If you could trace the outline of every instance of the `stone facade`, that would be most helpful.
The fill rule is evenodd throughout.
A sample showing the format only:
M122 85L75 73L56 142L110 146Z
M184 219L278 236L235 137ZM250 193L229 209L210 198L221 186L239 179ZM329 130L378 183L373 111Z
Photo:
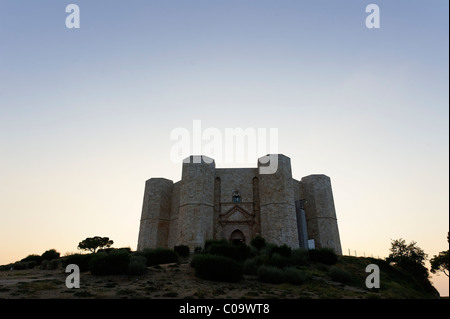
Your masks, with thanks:
M268 157L260 158L257 168L236 168L216 169L214 160L204 156L191 156L183 161L182 178L178 183L162 178L152 178L146 182L137 249L164 247L172 248L177 245L188 245L192 251L195 247L203 247L204 242L209 239L224 239L248 244L258 234L274 244L286 244L293 248L307 248L308 242L313 241L316 248L327 247L332 248L338 254L342 254L330 178L324 175L311 175L298 180L292 178L290 158L278 153L277 171L272 174L261 174L261 163L266 163Z

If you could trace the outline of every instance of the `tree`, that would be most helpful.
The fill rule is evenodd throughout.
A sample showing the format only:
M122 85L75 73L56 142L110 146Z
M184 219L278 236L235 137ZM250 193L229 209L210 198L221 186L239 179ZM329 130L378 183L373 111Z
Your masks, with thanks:
M77 248L81 250L87 250L93 252L91 253L95 253L97 249L102 248L109 248L113 243L114 242L107 237L102 237L96 236L94 237L89 237L84 240L80 242Z
M389 256L386 261L397 263L400 267L404 264L408 264L412 263L419 264L424 266L426 260L428 256L420 247L416 246L417 243L413 241L407 245L404 239L400 238L400 239L391 241L391 247Z
M445 251L441 251L438 256L434 255L434 257L430 259L431 269L430 269L432 273L443 272L448 278L449 276L449 250ZM449 243L449 232L447 236L447 240Z
M407 245L404 239L400 238L400 239L392 241L390 250L391 252L386 259L388 262L392 262L396 264L403 269L415 276L421 281L428 281L428 270L425 266L425 262L428 256L420 247L416 246L417 243L413 241L408 244Z

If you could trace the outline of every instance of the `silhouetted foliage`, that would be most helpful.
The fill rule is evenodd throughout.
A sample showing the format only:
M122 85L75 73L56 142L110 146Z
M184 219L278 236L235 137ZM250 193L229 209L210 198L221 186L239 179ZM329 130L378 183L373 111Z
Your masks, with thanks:
M440 251L438 255L434 255L430 260L431 267L430 271L433 273L442 272L448 277L449 277L449 250L445 250L447 251ZM447 240L449 243L449 232L447 236Z
M318 248L320 249L315 249L309 250L309 257L311 261L313 261L323 263L328 265L332 265L336 263L337 261L337 256L333 249L329 248Z
M242 268L240 264L233 260L229 258L223 256L204 254L194 256L191 264L195 269L195 275L200 278L208 280L216 281L233 282L238 282L242 277Z
M31 261L35 263L35 265L40 265L41 261L42 261L42 257L40 255L32 254L20 260L20 262L29 262Z
M259 235L255 237L254 237L251 242L250 245L254 247L259 251L266 246L266 240L262 237Z
M107 237L102 237L97 236L93 237L89 237L84 240L80 242L77 248L81 250L86 250L95 253L97 249L105 248L103 247L109 248L114 242Z
M178 261L178 255L173 250L162 248L158 248L154 249L146 249L140 253L140 254L146 258L147 262L147 266L151 266L159 264L174 263Z
M127 274L130 275L142 275L146 270L146 258L142 256L136 255L130 257L129 263L127 267Z
M425 262L428 256L421 248L416 245L417 243L413 241L408 244L407 245L404 239L400 238L400 239L392 241L390 250L391 252L386 259L387 262L393 263L405 270L413 276L417 281L423 287L428 291L433 291L434 288L428 278L429 276L428 270L425 266Z
M190 250L188 246L184 245L179 245L174 247L174 251L181 257L185 257L189 256Z
M93 255L94 254L74 254L64 257L63 262L63 267L67 267L67 265L71 264L75 264L79 267L80 271L81 272L85 272L90 270L90 261Z
M46 251L41 255L41 259L44 260L49 260L56 259L60 257L60 253L58 252L54 249L51 249Z
M218 255L230 258L236 261L243 261L250 257L250 249L247 245L243 244L236 245L226 241L221 242L210 244L212 245L205 246L205 253L214 255Z
M109 253L101 252L93 255L90 264L90 269L92 274L97 275L117 275L126 274L128 268L129 260L129 254L125 251L116 250L118 251L112 251Z

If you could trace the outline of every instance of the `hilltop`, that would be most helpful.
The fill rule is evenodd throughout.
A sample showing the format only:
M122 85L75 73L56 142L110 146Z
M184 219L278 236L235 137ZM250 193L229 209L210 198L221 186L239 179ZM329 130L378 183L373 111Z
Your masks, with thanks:
M89 271L80 273L80 289L70 289L66 287L65 282L67 276L60 262L54 270L47 270L36 267L29 269L0 271L0 299L42 298L70 299L74 298L105 299L114 298L121 299L125 298L134 299L148 298L207 299L217 298L248 299L383 299L439 298L439 294L431 285L421 283L400 268L389 265L385 260L359 257L339 256L335 265L328 265L318 262L310 262L296 268L305 274L307 279L298 285L287 283L273 284L260 282L257 276L245 274L239 282L218 282L200 279L195 274L195 270L190 265L193 254L188 257L182 258L176 263L160 264L147 267L142 275L117 275L95 276ZM369 274L364 271L368 264L377 264L380 269L380 289L368 289L365 285L365 279Z

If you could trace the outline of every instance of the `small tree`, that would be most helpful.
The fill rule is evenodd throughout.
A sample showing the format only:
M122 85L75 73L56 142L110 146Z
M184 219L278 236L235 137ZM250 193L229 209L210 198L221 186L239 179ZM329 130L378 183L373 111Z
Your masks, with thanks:
M95 253L97 249L105 248L109 248L114 242L107 237L102 237L97 236L93 237L89 237L84 240L80 242L77 248L81 250L85 250L90 251L93 253Z
M434 255L434 257L430 259L431 269L430 269L432 273L443 272L448 278L449 276L449 250L445 251L441 251L438 256ZM447 240L449 243L449 233L447 236Z
M389 262L393 262L403 269L418 277L420 281L424 282L428 282L428 270L425 266L425 262L428 256L420 247L416 246L417 243L413 241L408 244L407 245L404 239L400 238L400 239L391 241L391 252L386 259Z
M400 266L412 263L417 264L424 265L425 261L428 256L420 247L416 246L417 243L413 241L407 245L404 239L400 238L400 239L391 241L391 252L388 257L387 261L396 263Z

